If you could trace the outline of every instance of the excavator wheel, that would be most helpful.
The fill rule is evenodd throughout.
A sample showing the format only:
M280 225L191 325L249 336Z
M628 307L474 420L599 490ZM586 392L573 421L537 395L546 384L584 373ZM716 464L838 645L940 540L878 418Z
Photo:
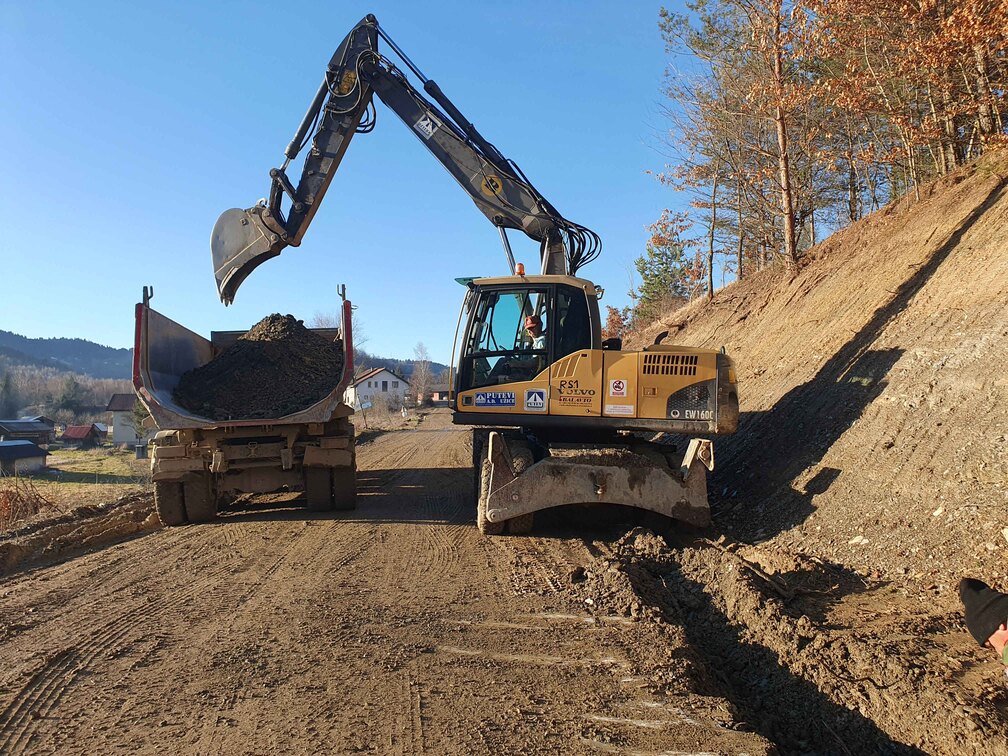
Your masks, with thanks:
M491 522L486 517L488 498L490 493L491 471L492 464L489 457L489 444L485 444L481 450L480 481L479 496L477 504L477 525L480 532L486 535L500 535L504 533L506 523Z
M197 474L186 479L182 485L185 511L188 521L193 524L210 522L216 519L217 513L217 507L216 498L212 491L209 476L204 474Z
M161 481L154 484L155 507L159 518L163 525L169 527L182 525L187 523L183 497L183 487L181 483L175 482Z
M520 475L533 465L535 461L531 450L524 441L511 441L509 446L516 475ZM508 532L513 535L526 535L530 533L534 525L535 513L528 513L506 521Z

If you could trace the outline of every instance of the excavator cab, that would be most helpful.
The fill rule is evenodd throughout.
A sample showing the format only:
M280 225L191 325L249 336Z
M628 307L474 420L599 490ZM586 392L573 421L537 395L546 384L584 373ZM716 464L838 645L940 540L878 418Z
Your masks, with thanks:
M549 382L549 366L576 351L601 349L601 332L595 284L571 276L537 275L476 279L470 282L460 319L465 321L459 346L455 388L456 394L476 389L493 389L518 383Z

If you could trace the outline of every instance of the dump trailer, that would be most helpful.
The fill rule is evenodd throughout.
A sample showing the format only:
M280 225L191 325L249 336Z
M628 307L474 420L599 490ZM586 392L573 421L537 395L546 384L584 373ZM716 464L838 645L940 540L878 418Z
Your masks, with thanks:
M245 332L237 331L214 331L207 339L149 307L152 290L144 286L143 301L137 305L133 374L135 390L159 429L152 442L151 469L157 511L162 522L168 526L213 521L222 506L240 494L303 490L308 510L354 509L356 498L354 430L351 420L353 410L343 400L353 373L353 353L350 302L343 297L341 329L311 329L339 344L343 354L343 373L326 398L296 412L279 417L218 420L199 416L175 403L173 392L183 374L212 360Z

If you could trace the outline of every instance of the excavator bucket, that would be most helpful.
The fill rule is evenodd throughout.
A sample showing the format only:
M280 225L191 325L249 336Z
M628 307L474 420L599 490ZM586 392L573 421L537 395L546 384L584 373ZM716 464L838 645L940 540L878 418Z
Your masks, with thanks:
M278 255L286 244L264 224L260 212L263 208L257 207L246 209L232 208L221 214L212 230L211 247L215 277L220 298L225 305L231 304L237 289L249 274L262 263Z

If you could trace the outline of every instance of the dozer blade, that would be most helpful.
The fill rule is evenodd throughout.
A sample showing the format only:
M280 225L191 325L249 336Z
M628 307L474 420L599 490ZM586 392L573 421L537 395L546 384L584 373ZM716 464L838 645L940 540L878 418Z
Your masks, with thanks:
M220 298L225 305L231 304L237 289L249 274L262 263L278 255L287 244L264 224L260 214L263 209L258 206L244 210L234 207L221 214L212 230L211 247L215 277Z

